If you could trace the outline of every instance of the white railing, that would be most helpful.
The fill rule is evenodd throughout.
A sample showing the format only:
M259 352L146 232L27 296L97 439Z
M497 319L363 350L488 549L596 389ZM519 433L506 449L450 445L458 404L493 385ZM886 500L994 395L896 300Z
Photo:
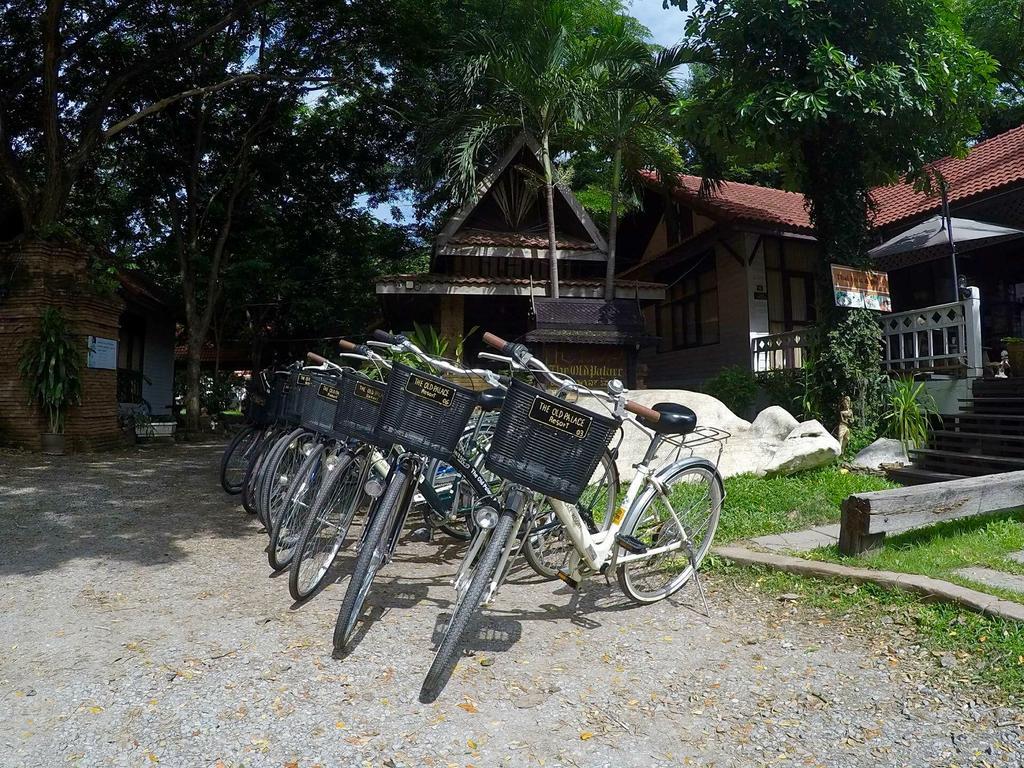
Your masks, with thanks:
M809 348L806 330L795 330L758 337L751 340L752 369L755 373L759 373L777 370L798 369L802 367Z
M882 330L882 369L888 372L928 372L961 377L981 377L983 373L980 321L980 295L976 287L962 289L969 294L965 300L903 312L881 315L879 319ZM752 369L755 373L800 368L808 352L807 331L798 330L753 338L751 342Z
M977 287L963 289L970 294L964 300L910 311L885 315L881 319L883 334L883 369L892 372L920 371L963 377L980 377L983 373L980 320L980 297Z

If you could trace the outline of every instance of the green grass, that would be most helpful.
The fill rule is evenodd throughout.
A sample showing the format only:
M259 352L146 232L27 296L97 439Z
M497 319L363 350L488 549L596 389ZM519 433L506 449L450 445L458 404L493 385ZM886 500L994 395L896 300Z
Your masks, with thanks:
M894 640L903 643L919 643L934 654L937 667L942 654L951 654L957 661L955 669L941 671L942 676L955 688L965 678L996 686L1012 701L1024 701L1024 624L987 617L949 604L921 602L917 596L872 585L851 586L848 582L818 580L760 568L731 565L715 558L712 570L720 582L751 585L772 595L791 593L798 595L801 604L825 610L847 623L861 626L869 633L908 629L914 636ZM892 619L892 628L882 626L884 616Z
M727 495L716 538L717 543L808 528L813 525L838 522L841 502L850 494L896 487L883 477L842 471L839 467L831 466L783 477L763 478L748 474L731 477L724 481Z
M810 558L838 562L849 565L924 575L947 580L1020 602L1024 594L995 588L966 579L954 573L957 569L972 566L980 566L1002 571L1024 575L1024 564L1008 559L1007 554L1024 549L1024 510L1000 515L953 521L887 538L882 548L859 557L849 558L840 556L835 547L822 548L804 556Z

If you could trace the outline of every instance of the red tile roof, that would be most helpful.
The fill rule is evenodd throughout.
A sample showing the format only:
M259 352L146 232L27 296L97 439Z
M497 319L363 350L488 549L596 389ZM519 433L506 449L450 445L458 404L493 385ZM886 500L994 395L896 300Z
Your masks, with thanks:
M457 245L534 248L548 248L548 239L546 234L502 232L474 229L466 229L458 232L449 239L449 244ZM561 235L556 240L557 248L565 250L590 250L596 248L593 242L567 236Z
M949 182L949 198L951 203L963 201L1010 185L1024 182L1024 124L978 144L963 158L946 157L933 164ZM876 207L874 226L882 227L938 209L941 204L938 194L928 195L915 191L910 183L903 182L874 189L871 194Z
M720 221L764 225L809 235L812 229L803 194L772 188L730 181L723 182L706 197L699 196L701 177L682 174L677 177L677 183L672 195L679 201ZM658 183L658 175L645 170L644 175L650 183Z

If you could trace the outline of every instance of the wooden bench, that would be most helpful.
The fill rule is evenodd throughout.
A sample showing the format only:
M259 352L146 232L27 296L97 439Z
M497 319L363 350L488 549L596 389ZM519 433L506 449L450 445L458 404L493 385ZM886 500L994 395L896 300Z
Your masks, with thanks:
M858 555L882 546L886 534L908 531L945 521L972 517L1024 507L1024 470L851 495L842 503L839 550L842 555Z

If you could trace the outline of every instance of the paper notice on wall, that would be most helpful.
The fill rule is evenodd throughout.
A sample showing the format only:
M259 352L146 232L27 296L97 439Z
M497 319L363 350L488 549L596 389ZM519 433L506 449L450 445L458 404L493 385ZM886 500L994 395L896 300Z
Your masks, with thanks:
M93 336L88 336L88 350L87 367L94 369L106 369L113 370L117 368L117 340Z
M892 312L887 273L863 270L839 265L831 265L831 271L836 306L855 308L864 308L884 312Z

